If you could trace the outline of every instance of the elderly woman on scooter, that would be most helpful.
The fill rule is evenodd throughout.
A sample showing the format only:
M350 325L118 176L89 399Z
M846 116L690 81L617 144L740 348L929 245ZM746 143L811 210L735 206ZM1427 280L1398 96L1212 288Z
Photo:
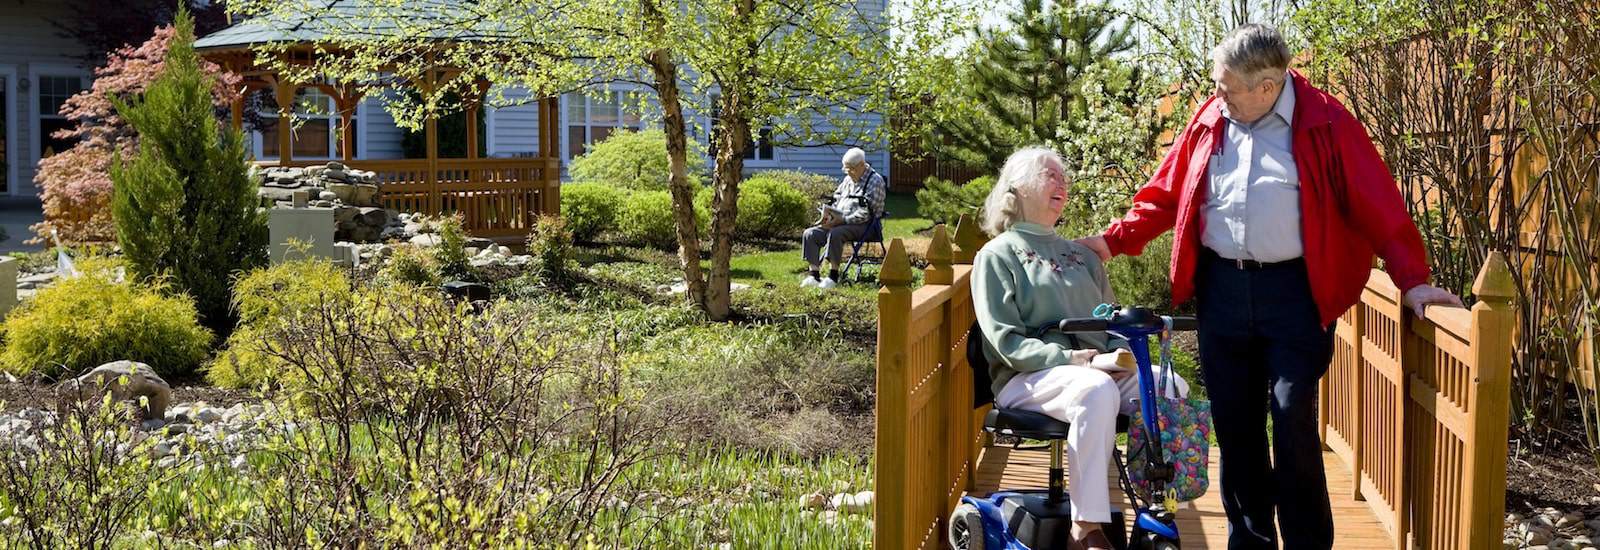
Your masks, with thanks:
M978 322L983 333L996 406L1039 412L1071 425L1067 451L1073 525L1071 536L1078 548L1110 550L1111 546L1100 525L1110 521L1109 473L1118 413L1132 413L1139 390L1135 371L1094 368L1109 362L1095 356L1128 348L1126 343L1105 333L1068 335L1055 330L1036 337L1038 329L1064 318L1090 316L1097 305L1115 301L1103 263L1091 249L1057 235L1054 228L1068 199L1069 184L1064 165L1057 153L1043 148L1025 148L1010 155L983 207L982 226L993 238L974 257L972 292ZM1177 395L1187 395L1188 384L1180 378L1174 386Z

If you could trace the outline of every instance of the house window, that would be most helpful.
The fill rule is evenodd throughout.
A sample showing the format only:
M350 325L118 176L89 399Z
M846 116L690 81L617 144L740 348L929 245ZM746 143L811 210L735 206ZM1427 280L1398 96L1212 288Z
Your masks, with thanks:
M42 76L38 79L39 121L40 158L46 158L71 147L77 142L75 138L58 138L53 135L58 131L74 127L75 123L60 114L61 105L69 98L85 89L84 78L77 76Z
M640 116L627 104L628 94L622 91L606 91L592 97L588 94L567 94L567 155L569 159L583 155L589 146L604 140L618 129L639 130L641 126Z
M294 159L327 159L342 156L341 143L339 132L340 119L334 99L317 88L301 88L296 93L294 101L294 123L291 127L291 151ZM258 91L256 103L262 122L262 128L258 134L259 158L270 159L280 158L278 130L279 109L274 95L271 90ZM358 118L351 116L351 142L355 143Z
M755 132L754 141L747 141L743 157L746 161L770 161L775 160L772 138L773 129L769 126L764 126ZM711 98L712 106L710 123L711 133L708 150L715 151L720 133L719 119L720 113L720 96L714 94Z

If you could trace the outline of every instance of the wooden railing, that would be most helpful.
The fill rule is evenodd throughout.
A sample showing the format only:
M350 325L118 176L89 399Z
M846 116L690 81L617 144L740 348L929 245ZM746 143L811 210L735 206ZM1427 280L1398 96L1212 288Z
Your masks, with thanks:
M1374 270L1359 304L1338 321L1335 357L1321 388L1323 439L1357 474L1358 498L1365 498L1389 530L1397 548L1497 548L1502 523L1512 317L1510 276L1502 256L1492 255L1473 290L1479 301L1471 310L1431 307L1425 320L1414 319L1402 308L1399 291L1384 273ZM891 242L880 275L877 364L875 547L885 549L941 547L946 516L972 484L983 442L981 422L986 410L971 407L972 380L964 352L967 329L974 319L970 288L971 260L984 241L968 216L962 217L953 246L943 225L935 227L922 287L914 289L909 259L899 238Z
M944 520L962 494L970 489L982 442L980 438L982 409L975 414L972 404L972 377L964 353L967 330L974 319L969 280L973 255L984 242L970 218L964 215L958 226L954 251L944 225L936 226L927 254L928 264L922 287L912 290L913 274L901 239L891 242L880 274L879 311L875 493L876 503L875 543L878 548L937 548L941 544Z
M1323 442L1343 460L1356 478L1354 498L1365 500L1387 529L1396 548L1467 549L1498 547L1502 539L1509 404L1514 285L1503 255L1492 253L1481 269L1473 288L1478 303L1471 309L1429 307L1426 319L1418 319L1403 306L1400 291L1385 273L1373 269L1360 302L1337 321L1334 359L1321 384Z
M451 159L357 160L344 162L353 168L375 172L379 187L379 200L384 207L400 211L426 214L461 213L466 231L473 235L488 238L520 238L526 236L539 214L559 214L560 160L552 158L491 158L487 159ZM313 166L327 161L293 161L288 166ZM273 162L262 162L261 166L280 166Z

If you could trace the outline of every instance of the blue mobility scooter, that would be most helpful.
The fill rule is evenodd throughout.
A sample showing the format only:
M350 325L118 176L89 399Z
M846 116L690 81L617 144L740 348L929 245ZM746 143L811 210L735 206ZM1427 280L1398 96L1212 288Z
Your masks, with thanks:
M995 407L985 416L985 431L1029 439L1049 441L1051 460L1047 490L1000 491L983 498L964 496L949 520L949 543L958 550L1054 550L1070 548L1071 506L1064 487L1063 447L1070 425L1036 412ZM1144 453L1143 479L1149 480L1148 490L1141 490L1131 482L1122 452L1113 450L1119 482L1135 512L1131 535L1126 531L1123 511L1112 509L1112 521L1103 530L1115 548L1132 550L1177 550L1180 546L1173 505L1164 501L1165 485L1173 479L1173 469L1157 446L1146 445L1129 453ZM1096 317L1065 319L1040 331L1058 330L1065 333L1108 332L1127 340L1137 361L1142 421L1147 434L1161 434L1154 398L1157 393L1148 343L1151 336L1165 337L1169 330L1195 331L1197 324L1193 317L1160 316L1145 308L1101 306L1109 314ZM981 331L975 322L968 334L967 356L974 372L975 407L993 402ZM1117 430L1124 433L1129 421L1126 416L1117 417Z

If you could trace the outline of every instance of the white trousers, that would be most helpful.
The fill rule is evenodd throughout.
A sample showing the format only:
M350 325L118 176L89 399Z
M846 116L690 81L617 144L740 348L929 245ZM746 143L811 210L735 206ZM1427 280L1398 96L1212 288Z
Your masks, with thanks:
M995 400L996 406L1038 412L1072 425L1066 444L1072 520L1107 524L1111 520L1109 486L1111 455L1116 435L1115 421L1118 414L1130 414L1138 408L1139 386L1135 375L1116 381L1104 372L1093 368L1067 365L1017 375L1006 383ZM1172 385L1167 388L1168 397L1188 396L1188 382L1174 375ZM1153 372L1158 379L1163 376L1163 368L1153 365Z

